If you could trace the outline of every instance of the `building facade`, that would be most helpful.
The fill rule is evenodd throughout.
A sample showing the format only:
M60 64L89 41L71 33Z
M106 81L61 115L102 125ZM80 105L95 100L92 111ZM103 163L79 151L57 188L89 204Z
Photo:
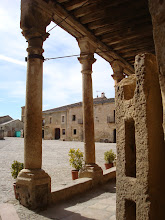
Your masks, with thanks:
M46 140L51 140L55 139L55 140L78 141L83 141L83 121L82 102L76 103L60 107L44 111L42 114L43 118L42 123L42 137ZM94 106L94 116L95 138L95 142L116 142L116 138L115 115L115 102L114 98L107 99L103 93L101 97L96 98L93 100ZM22 121L24 121L24 107L22 107Z
M24 125L23 122L18 119L15 120L8 115L6 116L4 116L0 117L0 129L4 131L3 132L4 137L13 137L18 136L15 134L19 131L23 130Z

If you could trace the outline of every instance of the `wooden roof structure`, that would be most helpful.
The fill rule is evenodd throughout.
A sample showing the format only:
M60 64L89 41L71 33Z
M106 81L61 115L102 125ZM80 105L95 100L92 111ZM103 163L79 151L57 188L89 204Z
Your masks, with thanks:
M76 38L79 38L85 36L89 37L89 38L94 45L98 45L97 46L96 54L97 53L106 60L111 63L114 60L120 60L124 68L124 73L128 75L132 74L134 71L133 65L134 63L134 59L137 54L148 52L149 53L155 53L152 30L152 24L151 17L149 11L148 4L148 0L140 0L136 1L132 0L43 0L44 2L49 3L53 3L53 8L51 5L51 12L53 9L53 21L58 25L69 33Z

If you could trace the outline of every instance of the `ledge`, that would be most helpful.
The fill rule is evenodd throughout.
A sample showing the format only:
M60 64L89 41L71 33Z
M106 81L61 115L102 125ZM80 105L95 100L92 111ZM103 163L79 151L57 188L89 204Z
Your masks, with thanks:
M93 184L92 178L80 178L76 180L75 180L71 183L64 187L61 187L57 190L51 193L51 203L56 203L60 201L66 200L74 196L85 192L94 187L95 187L94 182ZM111 180L116 178L116 167L114 167L109 169L105 171L104 171L103 175L102 184L103 184Z

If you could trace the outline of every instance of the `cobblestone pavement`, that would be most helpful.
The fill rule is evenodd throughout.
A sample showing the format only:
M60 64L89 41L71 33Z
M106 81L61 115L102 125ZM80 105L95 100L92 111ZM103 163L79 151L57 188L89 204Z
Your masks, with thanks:
M85 203L80 201L81 205L77 205L75 201L69 204L65 203L61 204L56 210L63 210L66 215L61 217L57 216L53 216L55 217L49 215L54 209L49 208L50 212L44 212L40 215L25 208L19 205L17 201L14 199L13 186L12 186L14 181L12 177L10 168L13 160L17 160L23 163L24 142L23 138L5 138L5 140L0 140L0 199L0 203L8 203L13 204L18 214L20 219L84 219L115 219L115 200L116 196L115 193L108 192L109 189L103 189L107 186L101 188L99 193L97 189L97 191L90 195L90 200L88 201L89 198L83 199L87 200ZM81 151L84 151L83 146L83 142L73 142L50 140L43 140L43 158L42 167L51 177L52 191L56 190L63 185L64 186L72 182L71 177L71 167L68 160L68 153L70 148L80 148ZM96 163L104 169L104 152L112 148L116 153L116 144L110 143L96 143ZM113 201L112 214L113 212L112 218L102 218L99 213L99 210L106 209L105 214L106 212L108 217L108 206L105 204L101 204L106 202L106 199L109 199ZM95 209L96 218L91 217L91 218L88 217L84 214L80 213L80 210L86 210L84 204L89 204L87 203L91 203L89 209L87 213ZM94 194L98 197L98 202L96 205L96 200ZM73 216L74 209L77 210L77 214ZM99 204L99 197L101 202ZM89 192L87 195L89 196ZM111 186L113 188L115 187Z

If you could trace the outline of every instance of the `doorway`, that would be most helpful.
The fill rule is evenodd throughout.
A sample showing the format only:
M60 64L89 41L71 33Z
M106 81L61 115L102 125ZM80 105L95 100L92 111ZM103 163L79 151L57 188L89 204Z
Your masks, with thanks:
M113 132L113 140L114 138L113 142L116 143L116 129L114 129Z
M55 128L55 140L59 140L60 138L60 128Z
M44 140L44 130L42 130L42 137Z

